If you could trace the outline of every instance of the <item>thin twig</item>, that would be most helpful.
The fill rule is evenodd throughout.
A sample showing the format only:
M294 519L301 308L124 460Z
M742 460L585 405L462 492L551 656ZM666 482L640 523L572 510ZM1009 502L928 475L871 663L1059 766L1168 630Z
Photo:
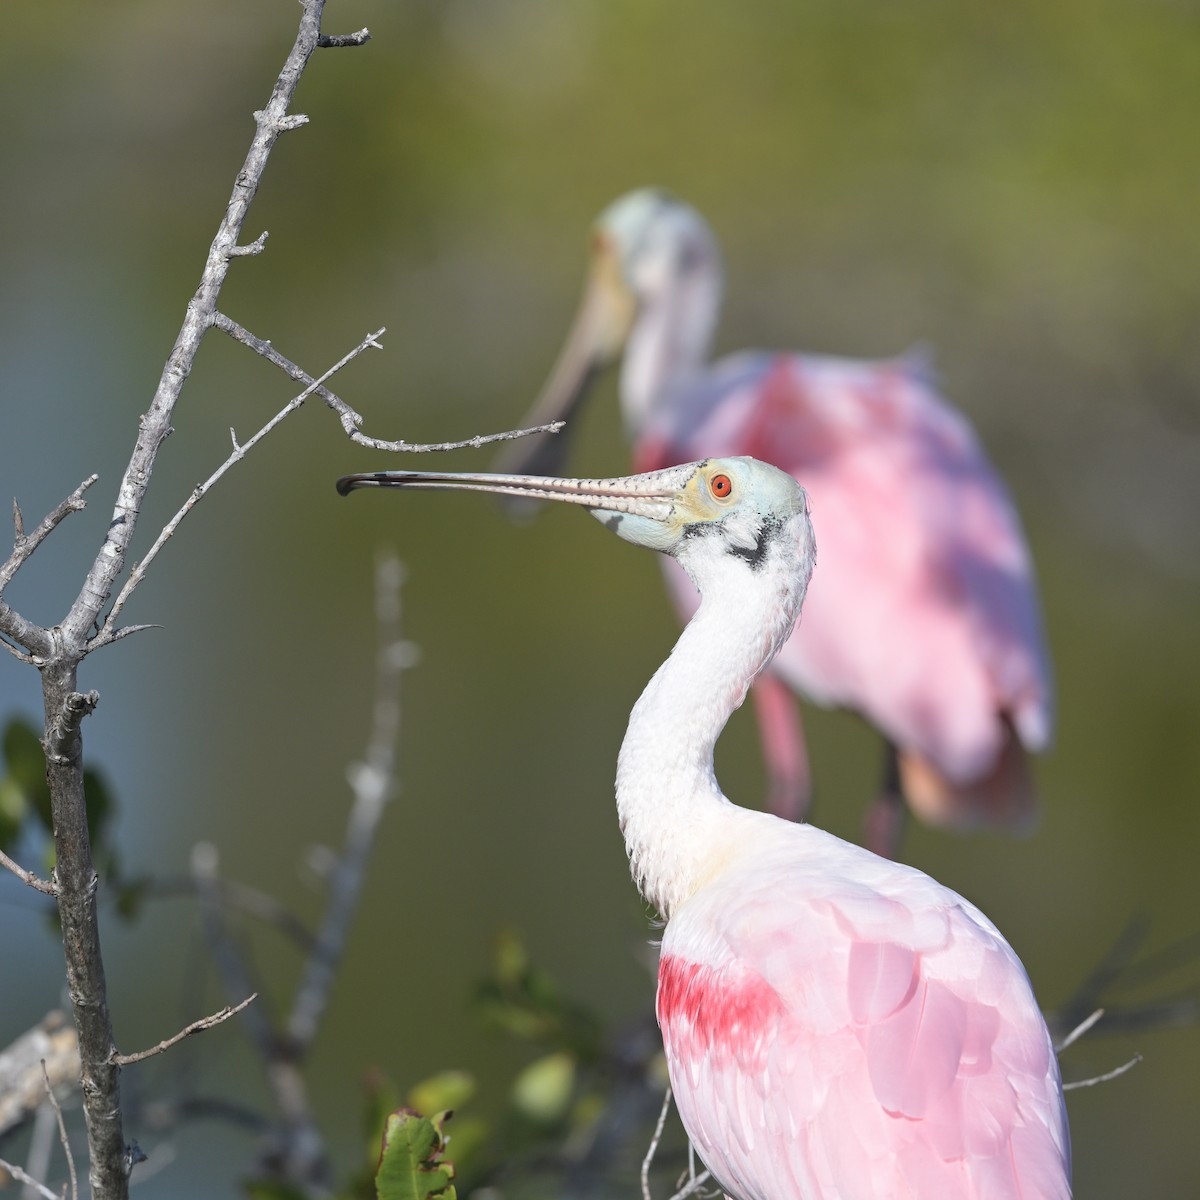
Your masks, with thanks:
M241 244L231 247L228 253L232 256L256 256L262 253L265 248L266 242L269 236L269 232L264 230L253 242L246 244Z
M44 1058L41 1063L47 1098L54 1112L58 1126L59 1136L66 1160L70 1182L70 1192L72 1200L78 1200L78 1183L73 1154L68 1137L61 1107L55 1095Z
M651 1165L661 1140L670 1108L672 1096L671 1088L668 1086L665 1091L661 1108L649 1146L641 1164L640 1177L643 1200L652 1200L649 1182L649 1174Z
M404 440L382 440L363 434L360 429L365 418L329 389L311 386L315 381L300 367L278 351L271 342L257 337L223 313L217 312L213 322L215 327L254 351L280 369L295 382L308 385L338 417L344 431L351 441L368 448L388 452L427 453L480 447L496 442L513 440L536 434L557 433L565 423L558 421L533 427L475 436L463 440L432 443L411 443Z
M403 566L393 553L381 555L376 565L375 600L378 646L371 732L363 761L353 765L347 774L354 794L343 848L330 881L328 906L298 986L287 1027L295 1055L302 1056L311 1045L328 1004L334 979L365 879L368 860L385 807L397 792L396 750L401 718L400 696L402 672L416 661L416 649L401 637Z
M49 535L70 513L87 507L83 495L99 476L93 474L47 514L31 533L26 533L22 514L15 497L13 503L14 543L10 556L0 567L0 596L22 566ZM56 640L50 631L25 618L0 598L0 644L22 662L38 665L52 652Z
M303 952L309 953L316 944L316 937L300 919L276 898L254 887L235 881L218 878L212 881L210 893L221 905L254 917L273 927ZM154 878L148 885L148 893L156 897L170 897L176 895L195 895L199 889L196 879L192 876Z
M33 889L52 897L57 894L57 887L53 882L42 879L19 865L4 852L0 850L0 865L6 868Z
M83 495L98 479L98 475L94 474L82 482L73 492L48 513L31 533L25 534L23 521L17 501L13 500L14 530L14 548L9 558L0 568L0 593L6 588L20 568L54 529L70 514L87 508Z
M377 339L383 332L382 328L362 339L359 344L291 400L247 441L239 444L235 438L232 452L205 482L195 487L187 500L165 526L144 557L134 566L97 634L88 645L89 652L116 640L133 629L117 630L114 623L133 592L142 581L149 566L183 520L220 479L229 470L287 417L303 405L304 401L328 379L369 347L379 347Z
M34 1113L24 1165L27 1173L36 1179L45 1179L49 1177L51 1161L54 1147L58 1140L58 1129L54 1109L42 1099L38 1104ZM29 1200L30 1193L27 1189L22 1195L22 1200ZM63 1200L65 1200L66 1184L63 1188Z
M323 1139L313 1119L302 1074L282 1038L278 1036L264 1004L246 1010L246 1028L260 1060L269 1090L282 1118L277 1141L273 1127L266 1156L282 1163L286 1179L323 1186L329 1171ZM225 926L220 909L217 882L218 858L216 848L203 842L192 849L192 870L197 886L205 928L227 995L247 994L250 977L242 955Z
M699 1191L712 1179L711 1172L707 1169L697 1175L693 1173L687 1183L674 1193L670 1200L683 1200Z
M1113 1080L1121 1076L1142 1061L1142 1054L1138 1054L1120 1066L1100 1075L1077 1081L1062 1084L1063 1092L1093 1086Z
M60 1200L59 1196L48 1187L28 1174L20 1167L0 1157L0 1168L6 1172L16 1181L34 1189L47 1200Z
M218 871L219 859L217 848L210 843L199 843L192 849L191 860L192 877L195 882L203 924L227 995L258 995L238 949L229 935L220 912ZM245 1027L260 1056L267 1060L275 1051L276 1038L264 1005L258 1005L246 1013Z
M336 48L361 46L371 39L371 35L368 29L364 28L351 34L339 35L321 35L316 42L319 48Z
M1098 1008L1082 1021L1062 1039L1055 1048L1057 1054L1061 1055L1071 1045L1094 1027L1104 1014L1104 1009Z
M1098 1008L1104 1008L1103 1032L1112 1034L1196 1023L1200 1013L1200 999L1194 982L1158 995L1147 1002L1118 1006L1113 998L1136 988L1158 984L1182 967L1193 966L1200 957L1200 933L1193 933L1151 954L1138 958L1138 954L1147 939L1149 924L1143 916L1134 915L1096 967L1068 1001L1055 1012L1046 1016L1054 1034L1074 1028Z
M165 1051L191 1035L217 1026L244 1009L257 998L257 992L250 994L236 1006L226 1007L215 1013L193 1022L171 1037L146 1050L127 1055L113 1052L112 1061L120 1066L126 1066L142 1061Z
M34 665L35 659L33 655L22 650L15 645L2 633L0 633L0 645L17 659L17 660L29 665Z

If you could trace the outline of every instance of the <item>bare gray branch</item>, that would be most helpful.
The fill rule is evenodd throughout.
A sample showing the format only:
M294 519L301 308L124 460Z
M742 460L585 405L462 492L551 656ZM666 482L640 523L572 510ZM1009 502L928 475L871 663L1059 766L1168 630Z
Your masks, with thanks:
M341 958L364 881L368 859L385 806L397 792L396 747L401 721L401 672L415 661L415 648L401 638L403 567L393 553L381 555L376 566L375 589L378 644L372 726L364 760L352 766L348 774L354 797L348 822L344 848L331 877L329 901L313 952L309 955L293 1003L287 1030L298 1058L311 1046L328 1003L336 970Z
M230 256L256 256L262 253L269 235L268 231L263 231L254 242L243 245L237 245L231 248L229 252Z
M78 666L92 647L91 635L123 570L162 443L171 433L173 412L213 318L230 263L236 258L247 211L257 191L273 147L280 134L305 122L288 111L301 76L317 44L325 0L302 0L298 33L264 108L257 115L253 138L208 252L206 262L149 406L140 420L136 440L117 489L110 522L78 594L65 617L51 631L38 628L0 601L0 635L28 651L41 670L47 724L45 739L56 857L55 876L68 982L79 1039L84 1113L88 1133L90 1189L95 1200L127 1200L130 1169L140 1152L125 1143L119 1085L101 946L96 895L98 879L92 857L83 780L84 765L79 723L95 700L78 690ZM15 547L7 568L14 571L29 553L37 532ZM115 636L111 613L106 632L110 641ZM19 516L15 523L18 541L23 537Z
M54 883L43 879L22 867L1 850L0 853L0 866L4 867L30 887L52 897L56 895L57 889Z
M323 1140L312 1116L303 1077L298 1064L274 1029L264 1005L256 1005L246 1011L245 1027L262 1064L268 1088L282 1116L283 1127L278 1144L271 1147L272 1153L287 1165L289 1178L324 1183L328 1173L328 1164ZM221 910L218 877L218 853L213 845L202 843L193 848L192 872L200 899L202 920L227 995L245 994L250 991L250 975L242 955L225 924Z
M41 1065L47 1099L55 1115L61 1144L68 1167L71 1200L78 1200L78 1182L74 1158L63 1117L61 1106L55 1094L50 1074L45 1060L43 1058Z
M442 452L460 449L477 448L496 442L512 440L539 433L557 433L565 423L558 421L535 427L474 436L466 439L434 443L413 443L403 440L387 440L375 438L362 433L363 416L329 389L319 386L312 389L338 417L344 431L352 442L369 448L391 453L403 452L416 453ZM258 338L225 314L218 312L212 321L215 327L251 349L280 369L295 382L311 386L315 381L301 368L277 350L270 341Z
M35 1190L39 1195L50 1200L60 1200L59 1196L43 1183L29 1175L20 1167L0 1157L0 1168L6 1172L16 1181Z
M1119 1066L1103 1074L1076 1081L1069 1082L1062 1084L1063 1092L1097 1085L1115 1080L1127 1072L1142 1061L1142 1054L1136 1054L1131 1059Z
M215 1027L243 1010L257 998L257 992L251 994L234 1007L227 1006L215 1013L192 1022L172 1037L163 1040L146 1050L127 1055L113 1052L112 1059L118 1066L126 1066L142 1061L165 1051L191 1035Z
M22 514L15 497L13 501L14 538L13 552L0 568L0 596L23 565L46 538L71 512L82 510L86 505L82 495L99 477L92 475L46 515L32 533L26 533ZM19 660L29 663L38 663L53 651L54 641L50 631L28 620L0 598L0 643Z
M13 501L14 529L14 548L9 558L0 568L0 593L6 588L19 569L45 539L69 513L83 510L87 506L83 494L98 480L98 475L94 474L82 482L74 491L45 516L32 533L26 534L21 512L15 497Z
M42 1106L44 1099L44 1070L48 1072L54 1089L77 1088L79 1084L80 1062L77 1034L66 1013L53 1009L38 1023L0 1051L0 1137L24 1123Z
M256 112L256 130L244 163L237 175L227 208L212 242L198 288L188 304L182 326L164 368L152 402L142 418L132 456L120 482L111 523L83 587L62 627L67 644L83 648L89 630L95 624L116 580L122 570L161 445L170 432L172 414L206 331L212 326L218 298L241 235L247 214L278 136L306 120L287 113L300 78L318 41L324 0L304 0L298 34L265 108Z
M318 39L317 45L321 48L336 48L361 46L371 39L371 34L366 27L354 33L342 35L321 35Z
M77 738L82 720L94 710L99 701L99 692L92 690L86 693L71 691L65 696L54 720L48 725L44 744L47 762L51 764L68 762L71 754L70 744Z
M245 443L239 443L232 430L233 451L205 482L196 486L185 502L163 529L147 553L133 568L98 633L89 643L86 649L90 652L147 626L115 628L116 620L131 595L143 579L149 566L186 516L226 472L237 463L288 416L302 406L304 402L320 385L370 346L378 346L377 338L384 331L380 330L366 336L359 344L293 399Z

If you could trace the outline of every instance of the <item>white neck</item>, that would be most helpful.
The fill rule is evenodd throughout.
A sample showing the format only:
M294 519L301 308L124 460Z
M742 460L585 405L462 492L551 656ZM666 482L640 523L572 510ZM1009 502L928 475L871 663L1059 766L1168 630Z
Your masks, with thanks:
M790 524L757 569L720 547L716 537L696 539L696 546L679 556L693 578L703 580L701 606L635 705L618 759L617 807L634 878L642 894L666 917L721 866L728 852L728 816L737 810L719 789L712 765L716 740L752 682L790 634L800 608L811 564L811 539L800 542Z
M638 316L628 339L621 368L620 399L626 430L632 435L644 428L652 406L664 393L694 375L707 360L716 323L721 296L721 269L715 254L711 261L696 262L685 276L675 276L638 291Z

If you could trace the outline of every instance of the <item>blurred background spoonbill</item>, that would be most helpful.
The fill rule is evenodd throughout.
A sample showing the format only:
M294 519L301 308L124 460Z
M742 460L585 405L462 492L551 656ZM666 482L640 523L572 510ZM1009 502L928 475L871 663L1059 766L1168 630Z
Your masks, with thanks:
M694 209L660 190L630 192L603 212L593 230L589 275L575 324L527 423L570 417L600 369L622 357L618 395L637 470L647 471L707 455L753 455L793 474L810 494L820 556L802 624L752 690L769 782L768 807L795 819L807 811L812 783L796 691L819 705L856 710L885 736L883 786L865 816L865 841L880 854L895 854L906 803L923 820L935 826L1028 828L1037 810L1028 755L1049 745L1053 722L1051 672L1031 559L1014 505L967 420L940 396L925 364L915 357L873 362L775 352L745 352L707 363L723 285L719 250L709 227ZM569 443L566 432L513 443L498 465L506 471L558 474ZM684 616L697 606L695 588L670 561L667 582Z

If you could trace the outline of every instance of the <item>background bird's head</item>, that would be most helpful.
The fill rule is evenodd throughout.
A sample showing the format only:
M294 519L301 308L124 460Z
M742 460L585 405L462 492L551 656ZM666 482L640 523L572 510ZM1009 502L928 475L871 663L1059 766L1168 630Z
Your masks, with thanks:
M604 210L593 225L587 277L575 318L549 377L524 423L532 425L571 419L600 372L624 356L620 392L624 420L632 433L642 426L665 381L683 375L702 364L712 339L719 306L722 274L719 248L707 224L695 210L660 189L644 188L626 194ZM569 449L569 427L557 436L543 435L512 444L498 459L497 469L505 473L560 474Z

